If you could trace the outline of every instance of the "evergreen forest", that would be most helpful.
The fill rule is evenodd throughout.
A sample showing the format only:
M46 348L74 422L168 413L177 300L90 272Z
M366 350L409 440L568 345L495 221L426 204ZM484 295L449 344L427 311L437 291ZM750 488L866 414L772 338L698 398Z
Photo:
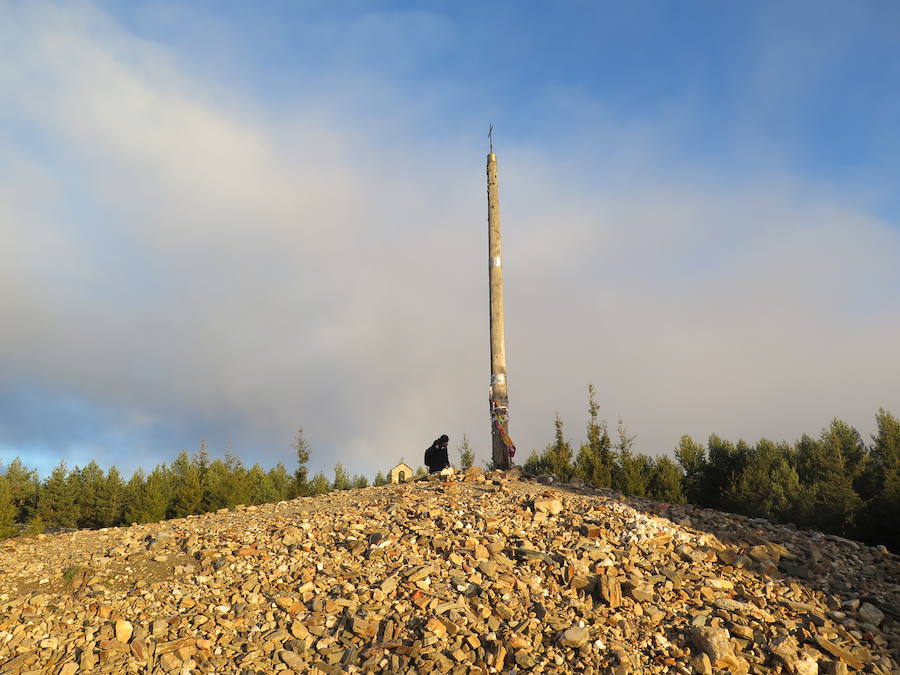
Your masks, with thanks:
M876 413L876 432L868 442L850 425L836 418L815 436L805 435L795 442L726 440L713 433L703 444L685 434L674 449L674 458L664 454L654 457L635 451L635 438L620 419L612 436L606 421L600 419L593 387L589 387L586 439L574 450L557 415L553 439L542 452L533 451L522 467L533 475L551 474L558 483L577 480L630 495L673 504L685 503L761 518L885 546L900 553L900 421L883 408ZM260 504L370 485L366 476L352 475L338 462L332 479L321 472L308 476L309 448L301 429L295 438L296 466L291 473L281 462L267 470L257 463L248 468L232 453L212 460L205 443L192 455L182 451L171 463L158 465L148 473L138 469L127 481L114 466L105 471L95 462L70 469L61 461L43 481L18 458L0 470L0 538L73 528L97 528L156 521L251 504ZM476 459L473 451L464 435L455 464L468 469ZM379 471L372 484L383 485L388 479Z

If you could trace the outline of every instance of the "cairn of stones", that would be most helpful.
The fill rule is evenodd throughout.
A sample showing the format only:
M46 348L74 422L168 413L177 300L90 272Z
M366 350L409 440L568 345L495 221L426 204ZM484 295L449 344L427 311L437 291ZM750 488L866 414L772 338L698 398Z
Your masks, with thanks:
M485 473L474 467L452 484L433 478L236 509L152 524L13 539L0 543L0 673L241 673L465 673L764 674L898 673L900 660L900 559L885 549L735 515L633 499L577 483L547 485L551 478L523 476L518 469Z

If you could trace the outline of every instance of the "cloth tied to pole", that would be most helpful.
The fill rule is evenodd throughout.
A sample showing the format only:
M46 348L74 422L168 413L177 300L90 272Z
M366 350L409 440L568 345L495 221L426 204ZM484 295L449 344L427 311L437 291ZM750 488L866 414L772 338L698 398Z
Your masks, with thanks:
M490 399L492 422L493 426L497 429L499 435L507 451L510 458L514 457L516 449L507 431L508 419L508 413L506 407L498 405L491 395Z

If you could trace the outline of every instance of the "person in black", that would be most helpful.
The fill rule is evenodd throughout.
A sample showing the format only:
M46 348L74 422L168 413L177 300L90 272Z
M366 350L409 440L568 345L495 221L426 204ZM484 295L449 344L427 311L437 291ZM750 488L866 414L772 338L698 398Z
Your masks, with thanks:
M429 473L436 473L450 466L448 455L448 446L449 440L448 436L444 434L434 441L430 447L426 450L424 459L425 463L428 467Z

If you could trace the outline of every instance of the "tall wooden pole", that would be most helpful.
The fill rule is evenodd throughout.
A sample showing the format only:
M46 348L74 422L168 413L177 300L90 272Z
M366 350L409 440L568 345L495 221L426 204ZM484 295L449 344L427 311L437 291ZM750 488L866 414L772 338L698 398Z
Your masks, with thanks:
M508 450L494 421L495 415L499 412L505 418L507 414L508 397L504 331L503 286L501 256L501 240L497 174L497 159L492 150L487 156L488 220L489 246L490 331L491 372L492 455L495 468L509 468L510 462Z

